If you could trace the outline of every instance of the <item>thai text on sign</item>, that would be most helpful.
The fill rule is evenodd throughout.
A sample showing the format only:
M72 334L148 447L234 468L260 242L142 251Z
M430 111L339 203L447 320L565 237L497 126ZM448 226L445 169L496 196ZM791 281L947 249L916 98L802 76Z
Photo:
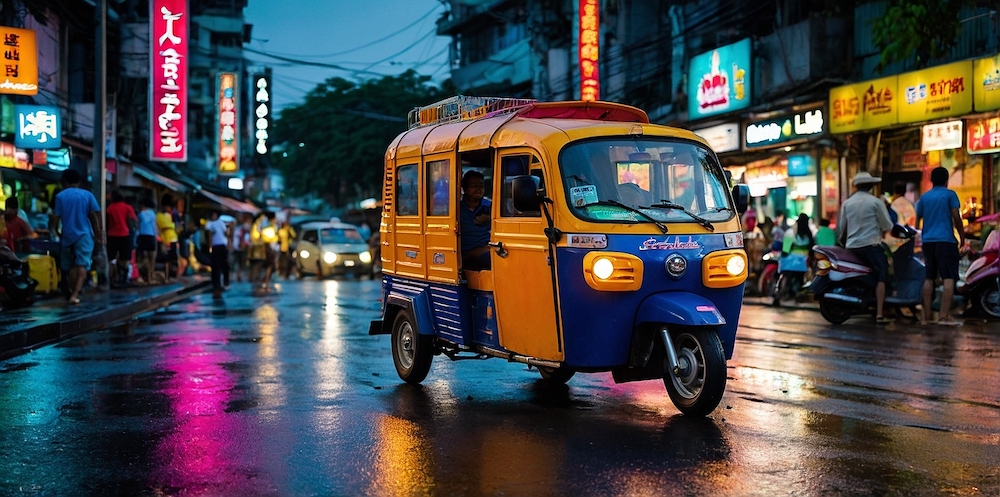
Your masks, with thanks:
M899 96L898 119L900 123L920 122L943 117L958 116L971 112L973 107L972 89L973 67L971 60L953 63L898 75L898 92Z
M150 159L158 161L175 161L182 162L187 160L187 145L188 28L188 8L186 0L151 0L150 19L151 66L150 71L151 82L150 103L151 132Z
M239 171L238 158L237 107L237 77L235 73L224 72L218 75L218 86L219 90L218 97L218 172L224 174L233 174Z
M989 154L1000 152L1000 117L991 117L993 118L973 119L968 120L968 133L967 149L970 154Z
M580 0L579 5L578 57L580 77L580 99L586 101L595 101L600 99L600 92L599 69L598 65L599 57L599 9L597 0Z
M2 73L0 73L0 93L5 94L34 95L38 94L38 77L36 36L33 30L0 26L0 38L2 38Z

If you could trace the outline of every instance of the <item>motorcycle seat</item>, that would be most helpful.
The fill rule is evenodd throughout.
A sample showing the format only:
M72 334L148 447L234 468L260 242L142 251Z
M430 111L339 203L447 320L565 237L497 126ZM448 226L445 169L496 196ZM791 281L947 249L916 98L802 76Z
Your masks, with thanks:
M848 263L867 267L867 262L866 262L859 258L849 249L836 246L823 246L821 250L839 261Z

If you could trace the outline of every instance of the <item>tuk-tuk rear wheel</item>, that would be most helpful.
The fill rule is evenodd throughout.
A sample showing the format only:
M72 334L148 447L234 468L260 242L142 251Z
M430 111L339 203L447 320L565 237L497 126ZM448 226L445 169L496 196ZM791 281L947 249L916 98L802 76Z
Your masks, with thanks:
M391 335L391 345L393 360L398 376L407 383L418 384L426 378L430 368L434 352L433 336L418 334L412 318L408 311L400 310L395 319Z
M564 366L558 368L554 368L542 366L536 366L543 380L554 383L565 384L575 375L575 371L571 368Z
M670 334L678 361L678 372L672 371L668 360L664 359L664 374L663 381L671 401L684 415L703 416L711 412L718 406L724 392L727 379L726 362L722 345L718 336L713 330L687 330Z

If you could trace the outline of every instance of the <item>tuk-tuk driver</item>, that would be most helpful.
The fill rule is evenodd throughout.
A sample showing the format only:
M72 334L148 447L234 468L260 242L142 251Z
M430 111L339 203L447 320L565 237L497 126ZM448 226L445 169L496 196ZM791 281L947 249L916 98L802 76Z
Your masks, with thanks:
M490 215L491 201L485 197L485 182L483 174L475 170L470 170L463 175L461 182L463 196L460 206L461 249L464 269L477 270L491 269L489 248L488 244L490 240Z

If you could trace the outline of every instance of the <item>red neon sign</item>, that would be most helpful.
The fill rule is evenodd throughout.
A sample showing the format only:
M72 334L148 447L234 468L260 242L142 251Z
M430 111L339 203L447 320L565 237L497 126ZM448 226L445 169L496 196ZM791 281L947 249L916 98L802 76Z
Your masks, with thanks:
M598 63L599 57L599 13L598 0L580 0L579 5L578 58L580 78L580 99L586 101L600 100L600 88Z
M156 161L172 161L183 162L187 160L187 138L188 36L188 9L187 0L151 0L150 15L150 58L151 62L150 73L151 84L150 101L150 159Z
M218 172L224 174L236 174L239 170L238 156L237 107L238 95L237 74L226 72L219 74L218 110L219 114L218 147Z

